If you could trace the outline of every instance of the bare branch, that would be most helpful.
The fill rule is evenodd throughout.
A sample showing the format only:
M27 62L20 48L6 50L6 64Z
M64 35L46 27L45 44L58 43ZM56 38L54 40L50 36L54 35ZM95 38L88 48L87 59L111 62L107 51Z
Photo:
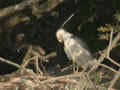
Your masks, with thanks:
M18 68L22 67L20 65L13 62L11 61L13 60L8 60L1 57L0 56L0 61L7 63L16 67Z
M107 55L108 58L110 53L112 41L113 35L113 29L112 27L111 31L109 43L108 48L106 53Z
M111 62L119 67L120 67L120 64L115 62L116 61L109 57L106 58L110 61L111 61Z
M111 82L110 87L109 85L109 89L113 88L113 87L118 79L119 79L120 75L120 73L118 74L116 74L114 78Z
M0 19L6 16L8 16L12 14L25 9L29 7L31 7L33 10L33 4L39 3L41 1L39 0L24 0L24 1L18 4L4 8L5 9L0 10ZM35 7L34 6L34 10L37 9L35 10L39 11L39 13L47 12L51 10L63 1L59 0L47 0L46 2L41 4L39 8Z
M99 58L98 61L99 64L96 65L91 68L91 70L88 73L91 73L92 71L95 70L99 65L101 62L103 62L104 59L108 57L106 56L108 52L109 51L110 54L110 50L112 50L112 48L116 47L116 45L120 38L120 32L117 34L117 36L112 40L112 34L113 34L113 32L111 32L111 39L109 43L109 46L107 48L103 50L103 52ZM109 58L112 62L114 62L114 64L117 64ZM110 49L108 50L108 49ZM110 45L111 45L111 46ZM117 65L118 65L118 64Z

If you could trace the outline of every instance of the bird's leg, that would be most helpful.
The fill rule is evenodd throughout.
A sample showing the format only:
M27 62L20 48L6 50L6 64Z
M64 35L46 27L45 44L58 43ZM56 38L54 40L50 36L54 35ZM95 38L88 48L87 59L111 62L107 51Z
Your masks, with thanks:
M73 63L72 66L73 74L75 72L75 68Z
M73 73L75 73L75 64L71 65L73 66Z
M77 73L79 70L79 66L75 64L73 64L73 73Z
M82 72L85 72L87 68L84 66L82 66Z
M80 71L79 70L79 66L77 64L76 66L76 72Z

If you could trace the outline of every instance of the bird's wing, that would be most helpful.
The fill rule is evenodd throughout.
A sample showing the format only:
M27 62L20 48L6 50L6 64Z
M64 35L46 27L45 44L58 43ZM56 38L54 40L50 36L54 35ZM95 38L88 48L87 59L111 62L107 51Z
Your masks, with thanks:
M64 47L64 51L67 56L68 59L71 60L72 60L72 57L71 52L68 48Z
M73 35L71 38L75 38L73 39L77 42L75 43L79 43L81 46L81 47L86 49L89 50L89 48L87 44L81 39Z
M88 50L84 48L78 40L74 39L72 40L70 40L74 42L70 42L70 41L68 42L73 44L67 46L67 43L65 46L65 53L67 54L68 58L74 60L72 61L80 65L85 64L90 60L92 59L92 55L91 54Z

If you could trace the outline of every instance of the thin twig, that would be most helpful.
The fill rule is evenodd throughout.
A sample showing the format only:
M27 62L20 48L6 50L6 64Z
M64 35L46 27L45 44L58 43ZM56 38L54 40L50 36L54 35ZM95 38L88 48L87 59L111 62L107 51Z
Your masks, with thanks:
M51 59L48 58L50 58L56 57L56 52L51 52L51 53L44 56L40 54L36 53L38 52L32 51L32 54L35 56L29 59L31 60L35 59L36 56L38 56L39 60L46 62L49 62L47 61Z
M11 61L13 60L8 60L1 57L0 56L0 61L7 63L16 67L18 68L22 67L20 65L13 62Z
M66 67L62 69L61 68L61 72L65 72L64 71L69 69L73 67L73 65L71 65Z
M20 68L21 74L23 74L24 69L28 64L30 62L29 57L30 57L30 53L32 50L32 46L30 46L24 58L23 63L21 66L21 70Z
M105 58L105 52L103 52L99 58L99 59L95 61L98 61L99 64L94 65L88 72L89 75L93 70L96 70L99 66L102 61L103 63L103 61Z
M117 75L118 73L119 72L114 69L104 64L99 64L99 66L101 66L110 70L111 71L115 72Z
M113 40L111 45L111 49L115 47L117 43L120 39L120 31L115 38Z
M109 44L111 44L111 48L110 49L114 48L116 45L120 38L120 32L119 32L116 37L111 41L113 42ZM103 55L102 53L98 60L98 63L104 62L103 61L106 57L107 59L106 55L107 51L108 48L107 48L103 50ZM100 65L98 64L94 66L93 66L88 73L90 73L94 70Z
M40 75L43 75L43 73L40 68L39 65L39 64L38 60L39 62L38 58L39 59L37 55L34 61L34 64L36 68L36 70L39 74L40 72Z
M106 54L107 54L107 56L108 58L111 50L111 47L113 35L113 29L112 27L111 31L109 43Z
M60 81L58 80L64 79L77 77L83 76L83 75L88 73L83 72L85 73L81 72L79 73L73 74L62 76L51 78L48 79L40 82L40 83L44 84L49 82L53 82L57 80Z
M120 75L120 73L118 74L116 74L114 78L111 82L110 87L109 85L109 89L113 88L113 87L118 79L119 79Z
M111 61L111 62L119 67L120 67L120 64L115 62L116 61L109 57L106 58L110 61Z

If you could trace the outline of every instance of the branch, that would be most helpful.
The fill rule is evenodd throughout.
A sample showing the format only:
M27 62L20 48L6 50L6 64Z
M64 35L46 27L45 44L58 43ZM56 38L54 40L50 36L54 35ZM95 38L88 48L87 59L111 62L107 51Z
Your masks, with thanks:
M40 12L40 14L44 12L47 12L51 10L56 7L56 6L62 2L62 0L48 0L44 3L40 4L40 7L36 7L39 5L36 6L37 3L38 5L41 0L24 0L24 1L18 4L11 6L9 6L1 10L0 11L0 19L4 17L8 16L17 12L25 9L29 7L33 9L34 10L36 10Z
M116 47L117 42L120 40L120 32L119 32L116 37L112 40L111 36L112 38L112 32L111 35L110 39L111 37L111 39L107 48L103 50L103 52L97 61L98 61L99 64L96 65L92 67L90 71L87 73L90 73L98 67L99 67L100 63L103 62L104 59L108 57L107 55L108 51L109 51L110 54L110 51L115 47ZM119 66L118 63L117 65ZM107 49L111 49L109 50ZM114 64L116 64L115 62ZM114 62L114 61L113 60L113 62Z
M1 57L0 56L0 61L7 63L16 67L18 68L22 67L20 65L13 62L11 61L13 60L8 60Z

